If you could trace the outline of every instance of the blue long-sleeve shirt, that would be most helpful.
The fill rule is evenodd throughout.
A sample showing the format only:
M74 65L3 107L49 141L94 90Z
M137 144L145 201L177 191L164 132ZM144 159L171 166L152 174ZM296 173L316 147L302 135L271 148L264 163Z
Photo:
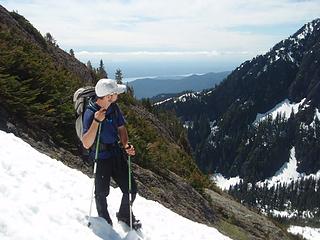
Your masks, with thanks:
M105 113L105 120L101 124L100 143L109 144L117 143L119 139L118 134L118 127L125 125L125 119L120 109L117 104L113 103L108 107ZM94 119L94 115L96 111L100 110L100 106L94 102L91 102L89 107L86 110L83 117L83 134L85 134L89 129ZM98 159L106 159L112 157L113 153L112 151L99 151ZM94 158L95 154L95 147L93 147L90 153L90 157Z

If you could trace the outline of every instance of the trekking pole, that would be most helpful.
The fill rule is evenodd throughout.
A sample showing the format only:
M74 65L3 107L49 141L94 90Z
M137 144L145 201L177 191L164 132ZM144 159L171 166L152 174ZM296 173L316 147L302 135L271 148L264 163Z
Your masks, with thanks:
M89 212L88 223L88 227L92 226L91 225L90 218L91 220L91 215L93 199L94 191L95 182L96 172L98 156L99 149L100 137L101 128L101 124L99 122L98 133L98 137L96 147L94 163L93 178L93 183L91 193L91 199Z
M131 158L129 154L128 157L128 168L129 184L129 202L130 218L130 231L132 231L132 199L131 184Z

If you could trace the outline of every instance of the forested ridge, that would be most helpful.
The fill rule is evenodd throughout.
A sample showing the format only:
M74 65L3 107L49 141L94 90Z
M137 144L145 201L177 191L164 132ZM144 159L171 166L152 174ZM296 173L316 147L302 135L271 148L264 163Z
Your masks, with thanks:
M296 154L299 161L298 171L308 173L314 173L320 169L319 148L318 142L320 137L317 133L319 118L318 113L320 106L320 73L319 69L320 55L320 20L316 19L304 26L291 36L275 45L266 54L258 56L241 64L220 84L214 88L185 98L185 101L179 101L178 97L164 102L156 107L172 110L188 127L188 137L198 165L202 171L209 173L221 173L227 177L236 176L253 180L262 180L271 176L288 160L290 148L296 147ZM293 105L301 102L299 109L286 117L282 116L260 122L255 122L257 115L265 113L286 100Z

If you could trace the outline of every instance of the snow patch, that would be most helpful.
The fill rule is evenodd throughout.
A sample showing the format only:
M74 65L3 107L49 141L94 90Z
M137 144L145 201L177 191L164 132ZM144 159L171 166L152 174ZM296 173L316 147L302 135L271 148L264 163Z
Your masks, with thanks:
M199 92L195 92L197 93L187 93L180 96L176 99L175 98L174 103L181 102L186 102L188 99L193 98L198 98L196 94L199 94Z
M256 184L261 187L265 184L267 184L269 188L279 183L289 183L293 180L295 180L302 176L301 175L301 174L297 172L297 161L295 155L295 148L293 147L290 151L290 157L289 162L285 163L276 173L271 179L268 179L262 182L261 181Z
M112 229L104 219L98 217L93 203L92 222L92 229L88 228L85 216L88 215L93 180L77 170L69 168L62 163L35 150L27 143L11 134L0 131L0 238L4 240L26 240L35 239L58 240L70 239L85 240L106 239L111 240L136 239L135 235L124 230L115 218L121 200L122 194L119 188L111 188L108 198L109 212L114 224ZM144 239L161 240L190 240L199 239L208 240L215 239L224 240L231 239L219 233L215 228L194 222L182 217L154 201L147 200L138 195L133 206L133 210L138 219L142 220Z
M303 219L313 219L315 215L315 213L311 211L307 210L307 211L300 212L297 210L291 210L290 208L284 211L275 210L275 209L269 211L269 215L270 214L275 217L288 218L288 219L297 218L298 216L302 218ZM265 210L262 210L263 214L268 215Z
M320 114L319 109L316 108L315 118L316 117L317 117L319 121L320 119Z
M316 119L319 120L320 120L320 113L318 109L316 107L315 112L315 113L314 117L313 122L311 122L309 126L313 128L314 130L315 128L315 123ZM306 128L307 128L307 126L303 126ZM316 135L316 132L315 133Z
M217 186L223 190L229 190L230 186L233 186L237 184L242 180L239 176L226 179L222 174L218 173L219 174L214 174L211 178L216 184Z
M291 102L287 99L286 99L282 102L278 104L272 109L265 113L258 113L254 122L254 124L255 124L266 119L267 119L268 116L272 116L273 121L279 113L280 114L284 115L287 119L289 118L292 111L292 109L295 115L299 110L299 107L304 104L305 98L298 103L289 103Z
M293 147L290 151L290 156L289 161L282 166L276 173L272 178L266 179L264 181L260 181L256 183L257 186L262 187L266 184L269 189L273 186L275 186L280 183L284 183L288 184L294 181L302 179L302 178L307 179L309 178L320 179L320 169L317 173L313 174L306 175L305 173L301 173L297 172L298 162L295 155L295 148ZM224 177L219 173L215 174L210 178L216 183L216 185L219 187L223 190L227 190L232 186L236 185L237 184L242 180L239 176L231 178L228 179Z
M193 121L185 121L185 123L183 125L184 128L189 129L189 128L192 129L193 127L193 123L194 125Z
M276 173L272 178L257 182L257 185L261 187L266 183L269 189L273 186L275 186L280 183L284 183L288 184L292 182L293 181L299 180L303 178L306 179L310 178L319 179L320 177L320 169L316 174L312 174L306 175L305 173L301 173L297 172L298 163L295 154L295 148L293 147L290 151L290 157L289 162L285 163Z
M266 72L268 67L268 65L265 65L263 68L263 72Z
M273 210L270 211L271 215L275 217L288 218L290 219L297 216L298 215L298 211L297 210L291 211L285 210L287 211L281 211L273 209Z
M290 226L288 230L288 232L289 232L296 235L302 235L305 239L309 240L313 240L320 239L320 228L303 227L299 226Z
M215 121L210 121L209 125L210 123L211 135L214 136L215 136L216 132L220 131L219 130L219 128L216 124L216 121L214 120Z
M295 60L292 56L293 54L294 53L291 52L287 53L286 57L287 55L287 58L286 59L291 62L295 62Z
M166 99L162 101L154 103L155 106L158 106L162 104L171 100L173 99L171 98L167 98L169 99Z
M303 30L303 32L301 32L298 36L297 34L297 39L300 40L305 39L308 35L312 33L314 28L312 23L307 23L309 24L306 24Z

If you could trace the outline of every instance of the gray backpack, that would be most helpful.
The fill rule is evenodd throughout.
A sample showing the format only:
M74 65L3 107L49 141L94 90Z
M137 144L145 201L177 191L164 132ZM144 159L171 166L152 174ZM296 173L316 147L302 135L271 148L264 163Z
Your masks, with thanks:
M83 130L83 117L84 113L90 102L90 100L95 98L96 96L95 92L95 88L91 86L86 86L88 87L83 87L78 89L74 94L73 98L74 106L76 113L76 117L75 126L77 135L80 140L82 140Z

